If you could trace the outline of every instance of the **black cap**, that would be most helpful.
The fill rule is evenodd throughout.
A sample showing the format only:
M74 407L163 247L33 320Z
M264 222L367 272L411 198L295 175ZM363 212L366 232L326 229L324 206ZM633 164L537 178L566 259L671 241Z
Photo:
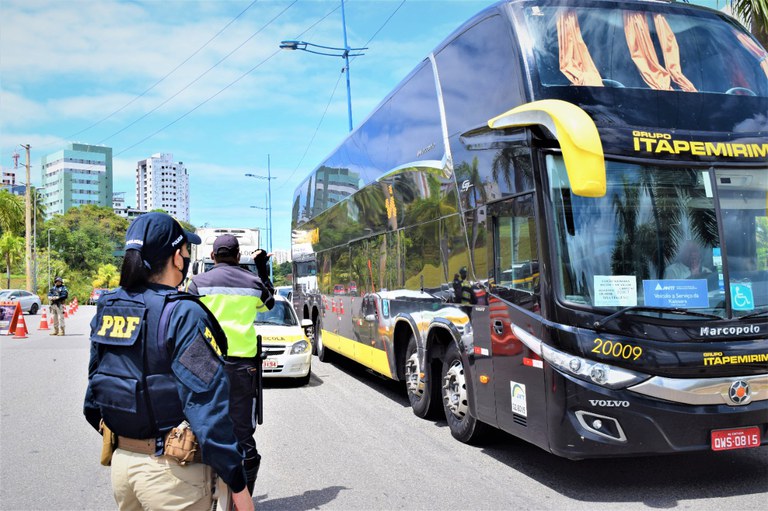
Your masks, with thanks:
M178 222L168 214L156 212L144 214L136 218L129 227L126 234L126 250L136 249L141 252L143 260L151 266L152 263L164 261L185 243L200 244L201 240L199 236L191 232L184 230Z
M63 282L63 278L59 276L56 276L54 280L54 282L59 282L59 281Z
M216 238L213 245L213 251L215 255L235 255L239 250L239 243L236 237L231 234L223 234Z

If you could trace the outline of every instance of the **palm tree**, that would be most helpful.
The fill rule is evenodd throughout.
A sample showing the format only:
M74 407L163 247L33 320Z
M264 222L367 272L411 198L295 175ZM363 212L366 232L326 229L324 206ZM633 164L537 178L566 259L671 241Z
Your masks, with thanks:
M751 28L752 33L761 43L764 47L768 47L768 1L764 0L732 0L731 3L732 12L738 17L746 22Z
M8 231L6 231L0 238L0 256L5 260L7 276L7 288L11 288L11 268L14 263L23 257L24 245L24 239L15 235Z
M25 218L24 202L23 197L12 194L6 190L0 190L0 232L7 232L19 234L23 231Z

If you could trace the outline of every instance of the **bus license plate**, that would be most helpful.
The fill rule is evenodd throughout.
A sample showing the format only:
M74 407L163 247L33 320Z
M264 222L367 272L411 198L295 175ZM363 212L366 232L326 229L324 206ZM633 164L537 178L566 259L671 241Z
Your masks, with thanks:
M713 451L717 451L758 447L760 446L760 431L759 427L748 427L744 428L721 430L715 430L711 431L711 447Z
M278 361L275 359L273 359L268 358L263 361L263 367L269 369L278 367Z

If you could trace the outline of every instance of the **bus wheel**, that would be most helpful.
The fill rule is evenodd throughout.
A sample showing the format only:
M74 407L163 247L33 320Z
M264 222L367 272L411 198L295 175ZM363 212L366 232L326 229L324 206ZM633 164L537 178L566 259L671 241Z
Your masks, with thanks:
M316 336L315 332L317 331L317 320L316 318L311 327L307 327L307 337L312 347L312 354L315 355L317 354L317 345Z
M453 437L464 443L476 443L487 431L488 426L470 415L468 403L469 399L466 382L466 375L461 357L457 347L452 342L444 357L442 372L442 399L445 416Z
M421 418L431 418L438 415L440 398L439 389L439 385L435 384L430 368L429 363L422 367L419 359L416 338L411 334L406 352L404 364L404 371L407 394L413 411L415 415Z

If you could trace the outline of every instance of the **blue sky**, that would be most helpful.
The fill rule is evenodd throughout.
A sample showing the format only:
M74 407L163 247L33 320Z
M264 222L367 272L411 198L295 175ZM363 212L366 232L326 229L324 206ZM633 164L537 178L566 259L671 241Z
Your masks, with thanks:
M340 143L348 132L346 89L342 58L278 50L280 40L297 39L327 46L343 47L340 0L162 0L140 1L88 0L1 0L0 5L0 166L5 170L12 168L14 150L22 154L17 175L23 180L23 144L31 144L32 183L40 184L40 158L72 142L106 145L114 149L114 192L126 192L126 204L135 205L135 162L159 152L174 154L174 161L183 161L190 174L191 223L199 226L266 228L265 210L251 208L266 206L266 181L243 176L247 172L266 176L268 156L272 175L273 249L290 248L290 207L294 187ZM364 56L352 59L350 69L353 120L357 126L415 65L460 24L496 0L344 0L349 47L368 46ZM703 0L690 3L723 7L725 0Z

